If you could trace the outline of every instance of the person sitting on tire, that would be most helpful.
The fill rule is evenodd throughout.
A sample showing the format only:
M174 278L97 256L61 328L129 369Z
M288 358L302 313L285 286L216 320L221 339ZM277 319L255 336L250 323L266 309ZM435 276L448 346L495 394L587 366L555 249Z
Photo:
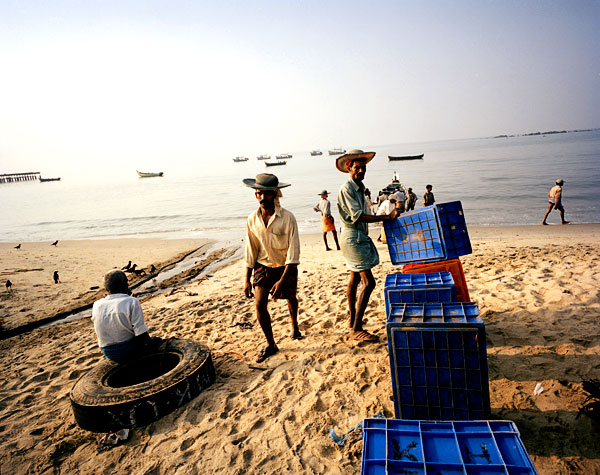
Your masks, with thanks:
M93 303L92 318L100 349L106 358L117 363L124 363L142 354L145 347L151 342L139 300L131 296L131 292L128 286L127 276L120 270L113 270L105 275L104 284L109 295Z

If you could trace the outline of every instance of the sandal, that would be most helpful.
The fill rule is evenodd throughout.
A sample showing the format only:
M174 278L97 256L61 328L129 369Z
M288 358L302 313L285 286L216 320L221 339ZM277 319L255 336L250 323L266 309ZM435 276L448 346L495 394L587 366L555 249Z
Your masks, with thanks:
M351 339L359 341L372 342L377 342L379 338L375 335L368 333L367 331L361 330L362 331L352 332L351 335Z
M271 356L275 355L278 351L279 351L277 347L264 347L259 353L259 355L256 360L257 364L262 362Z

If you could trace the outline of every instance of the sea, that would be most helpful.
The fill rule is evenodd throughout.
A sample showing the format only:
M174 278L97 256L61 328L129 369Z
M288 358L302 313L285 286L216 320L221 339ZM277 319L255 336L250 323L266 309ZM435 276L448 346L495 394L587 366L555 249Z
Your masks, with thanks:
M72 173L55 182L27 182L0 184L1 215L0 242L22 242L87 239L136 238L194 238L236 242L244 237L246 217L258 206L252 190L242 184L242 180L266 172L276 174L281 182L292 184L283 190L282 206L296 214L300 233L320 233L320 215L313 210L323 189L329 191L335 218L337 218L336 198L338 190L349 177L335 169L335 160L324 147L322 156L311 156L309 150L272 152L293 154L285 166L267 167L253 155L248 162L234 163L232 158L199 157L196 166L179 165L176 156L166 158L162 169L143 171L164 172L164 177L139 178L133 168L114 169L109 177ZM600 129L589 131L491 138L480 138L383 145L348 144L346 149L359 148L377 152L367 169L365 184L374 196L390 182L395 171L404 187L412 187L419 198L417 208L421 206L421 198L427 184L431 184L437 202L461 200L468 226L500 226L540 224L547 207L547 193L557 178L564 178L563 199L567 219L573 223L600 223ZM424 160L390 162L387 155L413 155L424 154ZM560 223L558 212L552 212L549 223Z

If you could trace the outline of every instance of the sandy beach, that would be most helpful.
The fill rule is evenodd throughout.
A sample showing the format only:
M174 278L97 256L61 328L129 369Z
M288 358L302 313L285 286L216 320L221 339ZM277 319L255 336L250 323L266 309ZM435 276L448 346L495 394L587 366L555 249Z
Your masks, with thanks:
M366 313L366 328L380 337L378 344L349 341L345 290L348 276L341 252L326 252L320 235L302 235L299 274L300 327L307 338L293 341L285 301L270 303L275 337L281 351L260 365L254 359L265 341L254 313L254 302L243 297L244 262L237 260L196 281L158 295L140 298L151 335L191 339L210 346L217 374L216 382L192 401L151 425L133 429L128 441L101 454L95 449L100 435L82 430L75 424L68 395L77 378L102 360L89 318L16 335L0 342L0 473L135 473L143 474L268 473L359 473L362 445L359 430L340 449L328 435L331 427L340 435L363 419L382 411L386 417L394 417L385 325L383 286L386 274L402 271L390 263L387 247L378 244L381 264L373 269L377 284ZM477 302L486 327L492 418L515 421L539 474L600 474L599 424L577 410L586 398L580 381L600 377L600 225L539 226L469 228L474 253L461 259L472 300ZM29 323L100 297L103 272L132 260L140 267L167 265L208 244L202 241L110 240L60 242L56 249L48 243L25 243L17 252L9 242L0 244L1 279L0 323L5 329ZM52 271L59 269L61 284L53 284ZM3 288L6 278L15 284L11 293ZM545 388L539 396L532 395L537 382Z

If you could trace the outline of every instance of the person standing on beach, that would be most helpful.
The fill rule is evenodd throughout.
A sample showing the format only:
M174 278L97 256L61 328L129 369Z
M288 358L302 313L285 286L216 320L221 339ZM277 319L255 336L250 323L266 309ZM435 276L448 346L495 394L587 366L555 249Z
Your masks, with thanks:
M417 198L417 196L413 191L411 187L408 188L407 204L406 211L409 211L414 210L416 204Z
M341 244L342 251L350 274L347 289L347 297L350 316L351 338L355 340L374 342L378 340L377 336L369 333L363 329L363 317L371 294L376 284L371 269L380 262L377 250L368 233L368 224L395 219L399 210L393 209L389 215L376 216L369 213L364 194L365 188L363 182L366 172L366 166L373 158L376 152L364 152L360 150L353 150L336 159L336 166L339 171L349 174L349 180L340 188L338 196L338 209L342 223ZM363 283L361 291L357 294L359 282Z
M124 363L142 354L144 350L151 342L139 300L130 295L127 277L123 271L115 270L105 274L104 283L109 295L93 303L92 317L99 347L106 358L117 363Z
M569 221L566 221L564 217L564 209L562 205L562 188L565 182L562 178L555 181L555 186L551 188L547 196L549 204L546 212L543 219L542 224L545 225L549 224L546 221L548 216L553 208L559 210L561 219L561 224L569 224Z
M255 299L257 318L269 345L261 350L255 362L260 363L279 351L273 336L271 318L268 309L269 293L274 300L282 298L287 300L292 326L292 339L302 339L297 320L298 310L297 285L300 244L297 223L293 214L280 206L279 200L282 196L281 189L291 185L280 182L275 175L263 173L258 175L253 179L244 179L242 183L255 190L255 196L259 203L258 209L248 216L246 228L245 257L246 269L244 292L246 297Z
M322 216L322 226L323 238L327 252L331 250L328 245L327 238L326 236L327 232L332 232L335 243L338 251L340 248L338 241L337 233L335 228L334 219L331 213L331 206L328 200L328 194L327 190L324 190L320 193L321 199L313 209L317 212L320 212Z
M430 184L426 185L426 192L423 196L423 206L430 206L434 204L435 200L434 196L432 192L432 186L433 185Z

